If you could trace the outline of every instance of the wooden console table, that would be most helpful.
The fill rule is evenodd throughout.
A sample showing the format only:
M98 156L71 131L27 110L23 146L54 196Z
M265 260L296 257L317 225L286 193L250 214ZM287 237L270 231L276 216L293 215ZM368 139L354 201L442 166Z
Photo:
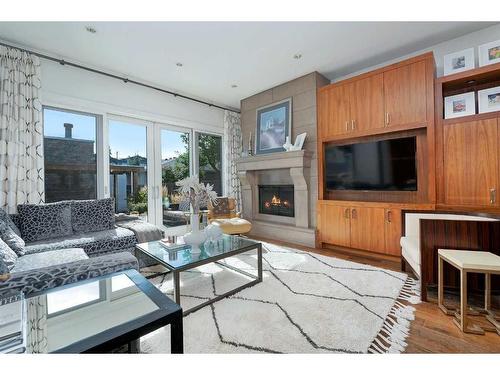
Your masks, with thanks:
M489 252L479 251L452 250L438 249L438 304L441 310L448 315L454 315L454 321L462 331L467 333L484 334L484 330L495 331L500 335L500 317L496 317L494 312L491 309L491 274L500 274L500 257ZM494 327L480 327L474 324L469 326L467 316L469 312L467 305L467 273L483 273L485 276L485 288L484 309L477 312L470 310L473 314L486 314L486 318ZM453 310L444 306L444 290L443 265L445 261L455 267L460 271L460 308L457 310Z

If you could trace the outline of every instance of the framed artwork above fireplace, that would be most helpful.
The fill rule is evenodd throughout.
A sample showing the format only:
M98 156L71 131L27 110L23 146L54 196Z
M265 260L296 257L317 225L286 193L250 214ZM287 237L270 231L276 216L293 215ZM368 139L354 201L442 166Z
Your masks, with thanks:
M288 98L279 102L263 107L257 109L257 120L255 150L257 154L271 153L284 151L283 145L286 143L286 137L291 136L291 115L292 99Z

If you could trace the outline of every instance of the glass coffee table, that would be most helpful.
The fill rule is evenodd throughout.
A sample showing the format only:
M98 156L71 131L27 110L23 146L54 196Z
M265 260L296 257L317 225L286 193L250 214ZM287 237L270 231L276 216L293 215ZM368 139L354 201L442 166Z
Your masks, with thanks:
M126 345L132 353L138 350L136 343L139 338L169 324L171 328L171 353L183 353L183 320L182 309L135 270L127 270L73 283L27 295L20 294L6 300L0 300L0 353L106 353Z
M214 263L239 273L253 280L240 286L225 293L208 300L194 307L184 311L185 316L208 305L256 284L262 282L262 243L239 236L224 235L219 241L213 242L206 242L193 252L192 246L181 243L171 244L160 241L154 241L146 243L141 243L136 245L136 256L143 254L152 258L171 271L173 275L174 299L176 303L180 305L181 296L180 285L180 273L210 263ZM251 251L257 251L257 276L220 261L223 259Z

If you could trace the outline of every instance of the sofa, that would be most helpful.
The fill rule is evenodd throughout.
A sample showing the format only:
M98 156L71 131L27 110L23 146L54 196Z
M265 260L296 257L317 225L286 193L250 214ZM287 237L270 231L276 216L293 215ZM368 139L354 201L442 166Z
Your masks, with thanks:
M404 213L404 225L405 231L404 236L401 237L400 242L402 250L402 256L412 269L416 276L420 279L422 274L421 269L421 257L420 234L420 219L447 220L480 221L495 221L495 219L478 216L454 214L436 213L423 212L419 213Z
M8 215L0 209L0 276L0 298L21 292L31 293L77 281L128 269L139 269L138 260L132 255L138 238L133 230L116 225L113 198L96 200L64 201L45 204L22 204L18 206L18 214ZM157 239L161 238L161 232L150 224L142 223L141 227L150 226L154 229L153 233L159 233Z

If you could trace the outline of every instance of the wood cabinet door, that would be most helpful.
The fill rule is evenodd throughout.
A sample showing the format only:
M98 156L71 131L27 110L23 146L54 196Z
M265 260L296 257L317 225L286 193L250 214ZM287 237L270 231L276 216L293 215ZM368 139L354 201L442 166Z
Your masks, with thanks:
M400 240L402 233L402 213L400 209L395 209L391 208L389 209L385 209L385 253L389 255L401 256L401 251Z
M384 72L384 89L385 111L385 120L386 126L393 126L423 123L427 121L426 110L426 61L421 61L412 64Z
M334 86L325 91L327 94L327 112L325 122L323 126L323 133L322 131L323 138L330 137L347 133L350 129L349 89L348 85L341 85L339 86Z
M498 199L494 199L498 193L499 175L498 166L499 151L498 128L497 119L484 120L444 125L443 135L444 149L444 197L445 203L450 205L481 206L499 206Z
M320 230L321 242L347 247L350 247L350 211L348 207L326 204L322 204L320 212Z
M375 252L384 253L385 251L385 225L384 220L385 212L384 208L356 207L351 209L351 247Z
M350 127L352 132L381 128L384 128L384 82L383 73L379 74L355 81L350 84L350 114L351 120Z

